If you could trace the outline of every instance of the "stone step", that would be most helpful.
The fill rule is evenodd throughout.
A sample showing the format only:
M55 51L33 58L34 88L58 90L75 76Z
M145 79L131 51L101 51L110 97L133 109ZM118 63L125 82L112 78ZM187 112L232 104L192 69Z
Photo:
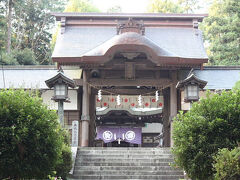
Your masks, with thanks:
M130 148L122 149L107 148L95 149L91 149L79 148L78 151L81 152L91 153L94 152L153 152L160 153L158 152L163 153L171 153L171 150L169 149L160 149L162 148L156 149L158 148L154 149L144 149L136 148L128 149Z
M91 170L98 171L103 170L101 171L109 170L116 171L121 170L119 171L130 170L136 170L143 171L141 170L150 171L161 171L165 170L168 171L175 170L179 170L175 168L170 166L167 164L161 164L161 166L76 166L77 171L78 170L83 170L81 171L85 170L89 171Z
M154 162L139 162L141 163L133 162L78 162L80 161L76 162L75 167L78 168L80 166L161 166L159 167L165 166L169 166L170 163L168 162L152 163Z
M77 158L75 162L77 163L80 162L104 162L108 163L123 162L123 163L128 162L140 163L142 162L146 163L147 162L152 163L169 162L169 163L173 162L173 159L167 158L152 159L142 158L113 158L101 159L103 158L89 158L85 157L87 158L80 158L82 159Z
M73 175L69 176L69 180L82 180L86 179L97 180L137 180L148 180L146 179L155 180L178 180L184 178L182 170L171 167L170 164L174 162L173 156L171 153L170 148L137 148L133 147L129 148L109 148L99 147L95 148L86 147L78 149L77 155L74 168Z
M163 156L172 156L172 153L171 152L167 153L155 152L132 152L126 151L124 152L120 151L122 152L114 151L102 151L104 152L100 151L89 152L83 151L85 152L81 151L83 152L78 152L77 156L78 155L87 155L85 156L92 155L144 155L142 156L146 155L150 155Z
M116 175L96 176L89 175L85 175L83 176L73 176L69 178L72 180L86 180L84 179L93 180L115 180L115 179L119 180L123 179L121 180L177 180L182 179L185 177L182 175L124 175L120 176Z
M131 151L127 150L123 151L111 150L95 150L89 151L85 150L81 150L79 151L78 152L78 153L83 155L96 154L104 154L102 155L107 154L138 154L145 155L147 154L152 155L150 154L155 155L153 154L160 155L171 155L171 151L144 151L146 150L142 151L138 151L140 150L135 151Z
M182 175L182 171L178 170L168 170L170 171L164 170L153 171L137 170L118 171L106 170L95 171L79 170L75 170L74 173L74 175L90 175L99 176L112 175L116 175L120 176L125 175Z
M142 155L136 154L87 154L89 155L83 154L85 155L81 154L78 154L77 158L87 158L85 157L90 158L118 158L120 157L125 158L154 158L152 159L161 158L159 159L166 158L173 158L173 155L168 155L162 154L158 155L154 154L147 155L147 154Z
M89 151L90 149L90 151L95 150L113 150L122 151L126 150L133 151L138 150L142 151L146 150L151 151L169 151L172 149L170 148L166 148L150 147L81 147L77 149L80 151L85 150Z

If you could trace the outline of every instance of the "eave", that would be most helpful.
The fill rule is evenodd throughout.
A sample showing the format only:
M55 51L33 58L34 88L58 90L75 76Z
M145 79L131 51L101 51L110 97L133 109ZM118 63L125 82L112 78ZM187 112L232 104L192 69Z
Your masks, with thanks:
M79 19L83 18L102 19L126 19L131 18L138 19L142 19L146 20L151 19L167 19L172 20L176 19L183 20L183 19L187 20L198 19L199 22L202 22L203 18L207 17L209 15L205 14L176 14L164 13L166 14L160 13L59 13L55 12L51 14L56 17L57 21L61 21L61 17L65 17L68 19Z
M107 60L106 59L106 56L93 56L89 57L54 57L52 58L53 62L56 62L60 65L68 65L79 66L86 69L94 67L104 67L104 65L103 61ZM197 67L202 68L202 66L204 63L208 63L208 59L191 58L171 57L158 57L159 64L158 62L156 65L156 67L167 67L171 66L178 67Z

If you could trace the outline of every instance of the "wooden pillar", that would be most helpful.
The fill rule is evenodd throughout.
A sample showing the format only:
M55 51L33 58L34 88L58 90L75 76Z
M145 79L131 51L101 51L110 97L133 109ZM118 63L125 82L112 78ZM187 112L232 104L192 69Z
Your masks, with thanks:
M166 147L170 147L170 127L169 123L170 111L170 88L167 88L163 90L164 100L163 118L163 134L164 132L163 140L163 144L164 142L163 146Z
M93 93L92 89L91 88L90 103L90 117L89 132L89 146L92 147L94 146L94 142L96 133L96 130L95 117L96 119L95 114L95 108L96 110L95 103L95 95L97 94Z
M78 135L79 142L78 140L78 145L81 146L81 142L82 138L81 139L82 135L81 133L82 127L81 129L82 125L81 123L82 108L82 96L83 98L82 94L83 90L82 92L82 87L83 86L79 87L78 91L77 102L77 108L79 111L78 117L79 125L79 131L78 133L79 137Z
M88 77L87 73L84 69L83 71L83 89L82 104L82 108L81 125L81 147L88 147L89 145L89 124L90 120L89 111L89 93L90 95L89 88L87 83Z
M174 144L172 136L173 126L172 128L173 119L177 114L177 91L176 87L177 83L177 71L172 71L171 74L172 81L172 85L170 87L170 115L169 119L170 129L170 146L173 147L173 142Z

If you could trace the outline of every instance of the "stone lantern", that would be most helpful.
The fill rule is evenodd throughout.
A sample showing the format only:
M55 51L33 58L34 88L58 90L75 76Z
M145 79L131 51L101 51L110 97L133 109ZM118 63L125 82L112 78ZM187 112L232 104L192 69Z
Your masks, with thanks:
M58 74L55 76L45 81L46 85L51 89L52 88L54 88L54 96L51 98L56 102L58 102L58 114L61 126L64 127L64 113L63 102L69 102L68 93L68 87L74 88L75 86L75 84L73 80L65 76L62 70L60 70Z

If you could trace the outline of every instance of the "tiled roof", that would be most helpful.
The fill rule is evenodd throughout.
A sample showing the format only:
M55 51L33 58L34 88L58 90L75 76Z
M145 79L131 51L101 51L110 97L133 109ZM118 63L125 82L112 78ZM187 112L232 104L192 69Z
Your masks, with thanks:
M45 83L46 80L51 78L57 75L58 71L56 67L54 66L40 66L42 67L34 66L7 66L9 67L0 68L0 88L20 88L28 89L31 88L36 89L34 88L44 89L48 89L48 88ZM64 72L67 76L74 79L81 75L81 70L79 69L68 69L64 70ZM4 86L4 80L5 82L5 87Z
M219 89L232 89L236 82L240 80L240 67L236 68L232 68L230 67L226 68L216 67L211 67L207 68L207 67L203 69L205 70L194 70L194 74L200 79L208 82L205 88L203 89L208 89L212 90Z
M157 46L161 49L163 49L168 52L170 52L178 57L185 58L202 59L206 59L208 58L204 49L202 39L202 33L200 30L191 28L164 27L163 27L145 27L145 37L150 40ZM54 58L65 57L81 57L88 53L92 50L106 42L112 39L116 38L122 35L116 35L116 27L71 27L66 27L64 34L59 34L57 40L55 48L52 57Z

